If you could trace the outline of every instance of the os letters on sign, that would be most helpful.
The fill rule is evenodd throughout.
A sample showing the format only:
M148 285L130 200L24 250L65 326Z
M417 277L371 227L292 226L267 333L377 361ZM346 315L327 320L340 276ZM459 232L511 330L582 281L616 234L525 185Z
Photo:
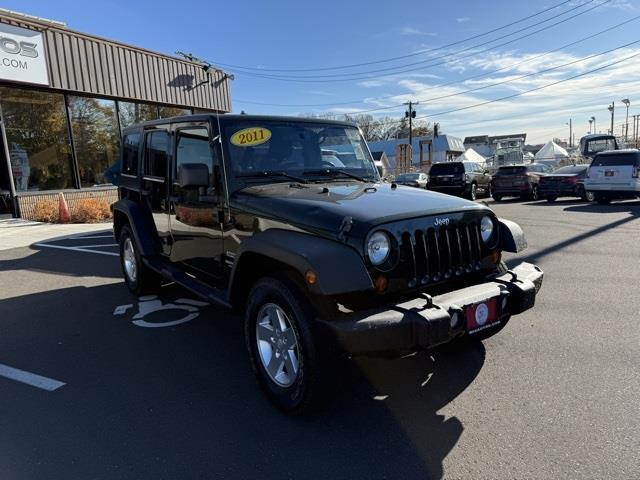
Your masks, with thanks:
M0 24L0 79L27 83L49 85L46 62L43 45L43 38L40 32L4 24Z

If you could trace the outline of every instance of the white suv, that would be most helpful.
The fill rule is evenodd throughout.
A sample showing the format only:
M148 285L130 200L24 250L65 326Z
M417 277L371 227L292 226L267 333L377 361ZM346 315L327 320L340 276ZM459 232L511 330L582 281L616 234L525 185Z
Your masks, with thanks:
M613 199L619 199L640 197L640 149L627 149L625 150L615 150L598 153L594 158L589 168L585 184L585 190L593 193L597 202L603 204L609 203Z

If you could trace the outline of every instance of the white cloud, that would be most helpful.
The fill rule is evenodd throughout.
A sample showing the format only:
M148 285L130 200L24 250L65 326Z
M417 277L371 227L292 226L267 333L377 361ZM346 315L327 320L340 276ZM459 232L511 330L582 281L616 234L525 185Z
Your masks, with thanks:
M430 32L419 29L414 27L409 26L405 26L400 29L399 33L402 35L409 36L437 36L437 34L433 32Z
M459 17L454 20L459 23L465 23L470 21L471 19L468 17Z

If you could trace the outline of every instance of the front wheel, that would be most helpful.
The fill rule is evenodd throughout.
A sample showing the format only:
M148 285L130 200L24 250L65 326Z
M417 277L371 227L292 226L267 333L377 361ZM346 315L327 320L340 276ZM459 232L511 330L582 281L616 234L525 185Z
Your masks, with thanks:
M591 191L584 191L582 197L582 199L588 202L593 202L595 199L595 194Z
M598 204L605 205L609 204L611 201L611 199L605 195L599 194L597 195L595 195L595 199Z
M535 201L539 200L539 195L538 188L535 184L532 188L530 195L530 200Z
M502 199L503 198L501 194L496 193L492 193L492 197L496 202L500 202Z
M245 318L245 337L252 368L261 387L267 396L277 407L286 412L296 414L305 412L313 405L318 388L319 356L313 341L311 322L315 316L313 307L300 287L285 275L279 275L260 279L252 289L249 295Z
M474 201L476 200L477 196L477 186L474 182L472 185L471 183L470 191L468 195L469 200Z
M548 202L555 202L557 199L557 197L555 196L547 196L546 199Z

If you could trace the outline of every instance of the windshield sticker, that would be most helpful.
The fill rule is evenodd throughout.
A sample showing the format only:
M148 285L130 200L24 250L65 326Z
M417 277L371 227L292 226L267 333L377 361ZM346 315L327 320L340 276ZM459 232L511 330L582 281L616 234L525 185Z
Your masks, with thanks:
M230 141L233 145L241 147L249 147L259 145L268 141L271 137L271 131L262 127L251 127L239 131L232 135Z

